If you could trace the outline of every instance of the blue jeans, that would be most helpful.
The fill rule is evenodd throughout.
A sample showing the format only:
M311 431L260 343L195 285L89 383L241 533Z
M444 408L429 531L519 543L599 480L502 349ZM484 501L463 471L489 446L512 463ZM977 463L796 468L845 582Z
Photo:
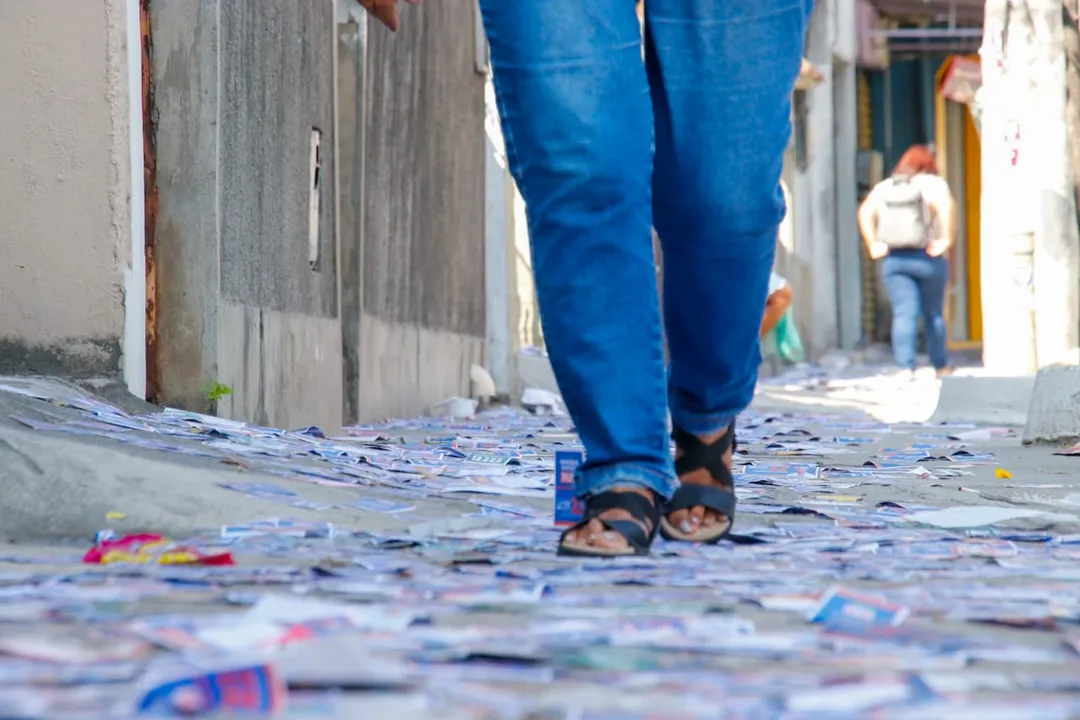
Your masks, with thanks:
M927 349L932 365L938 369L947 368L946 331L943 311L948 273L948 261L944 256L932 257L920 250L892 251L883 261L882 270L884 284L892 307L892 345L896 363L904 369L914 369L916 365L916 347L919 315L923 318Z
M675 425L695 434L725 428L751 401L760 359L758 336L784 203L779 185L783 154L790 137L790 98L800 65L811 0L647 0L646 62L642 63L642 38L633 0L481 0L510 168L526 204L534 272L544 334L554 373L587 452L576 478L576 493L583 498L619 486L645 487L668 499L677 487L666 420L669 406ZM650 232L654 225L662 242L665 281L662 323ZM664 330L670 351L670 368L665 367Z

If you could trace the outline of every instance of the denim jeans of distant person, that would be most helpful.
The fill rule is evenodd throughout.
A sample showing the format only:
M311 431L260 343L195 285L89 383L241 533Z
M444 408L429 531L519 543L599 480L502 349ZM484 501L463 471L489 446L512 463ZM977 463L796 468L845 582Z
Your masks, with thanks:
M668 407L675 426L701 435L725 428L751 401L760 361L759 334L784 201L779 185L784 151L790 139L791 94L800 66L811 0L646 0L645 58L634 0L480 0L510 168L526 204L536 285L545 338L554 373L587 453L576 477L576 494L587 497L620 486L646 487L669 499L677 486L667 426ZM663 244L664 318L658 298L651 231L654 225ZM670 351L670 367L665 367L664 330Z
M894 250L882 261L882 277L892 310L892 345L896 363L904 369L913 370L916 365L916 349L919 317L922 316L927 350L932 364L938 371L947 367L946 330L943 312L948 274L948 261L944 256L932 257L921 250Z

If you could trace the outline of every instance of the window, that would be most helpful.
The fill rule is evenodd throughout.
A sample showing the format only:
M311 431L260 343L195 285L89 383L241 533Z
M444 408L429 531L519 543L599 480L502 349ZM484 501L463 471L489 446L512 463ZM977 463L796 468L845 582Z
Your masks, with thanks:
M798 171L802 172L806 170L808 165L808 145L807 140L808 126L808 103L806 90L796 90L793 94L793 117L792 121L793 127L792 137L794 148L795 163Z

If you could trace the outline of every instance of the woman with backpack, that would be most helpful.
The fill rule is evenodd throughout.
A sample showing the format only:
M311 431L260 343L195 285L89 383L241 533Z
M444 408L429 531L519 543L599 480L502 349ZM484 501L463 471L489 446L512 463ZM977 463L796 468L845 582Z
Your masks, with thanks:
M954 240L956 229L956 204L947 182L939 175L932 151L925 145L914 145L904 153L891 176L875 186L859 208L858 223L870 257L882 261L883 280L892 308L892 345L896 363L914 380L918 321L922 316L928 354L939 378L951 372L946 351L946 329L943 313L949 267L946 255Z

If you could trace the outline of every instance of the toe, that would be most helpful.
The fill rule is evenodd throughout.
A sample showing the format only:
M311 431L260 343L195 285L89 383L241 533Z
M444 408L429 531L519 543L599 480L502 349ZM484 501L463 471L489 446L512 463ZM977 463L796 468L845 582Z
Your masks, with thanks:
M625 539L618 533L608 529L599 519L594 519L582 532L585 544L591 547L607 549L620 549L626 547L628 544Z
M585 536L585 540L588 544L593 546L600 545L600 540L605 531L604 525L598 520L595 519L587 525L582 534Z
M595 520L584 526L571 531L566 535L563 544L581 547L592 546L594 543L593 539L604 529L601 524L597 530L597 522Z
M668 516L668 522L675 528L684 534L692 534L696 528L691 519L691 511L687 509L673 512Z
M628 547L627 541L618 533L611 531L605 531L596 536L591 542L594 547L598 547L610 550L619 550Z
M667 515L668 522L674 527L681 529L683 524L686 524L689 520L689 511L684 509L674 511Z
M564 545L572 545L581 548L589 548L619 551L632 547L630 541L620 533L608 527L606 523L618 521L631 522L637 525L648 535L651 531L650 523L634 516L629 511L619 508L613 508L597 516L589 522L569 533L565 536ZM644 495L654 502L652 494L633 489L632 491Z

